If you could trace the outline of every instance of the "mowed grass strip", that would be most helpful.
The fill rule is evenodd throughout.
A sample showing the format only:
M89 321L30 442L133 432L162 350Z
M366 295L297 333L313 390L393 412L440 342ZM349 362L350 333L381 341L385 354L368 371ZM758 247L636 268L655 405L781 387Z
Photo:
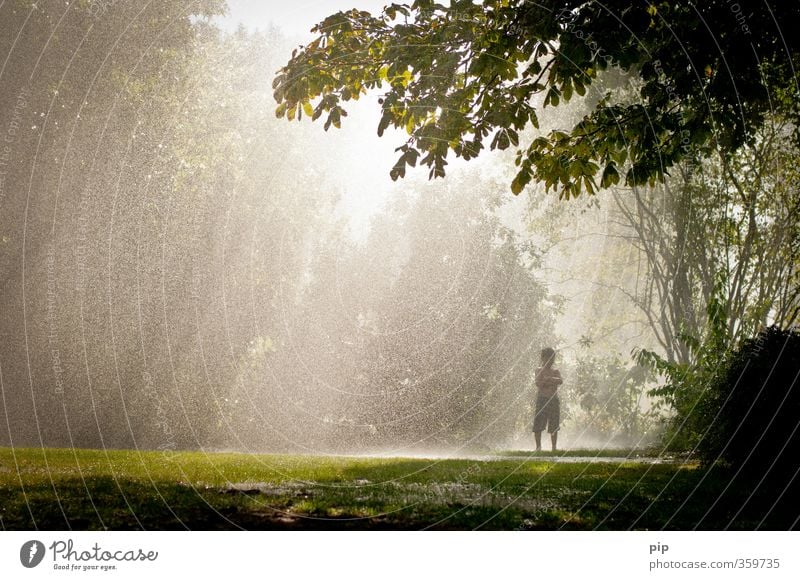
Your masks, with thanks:
M53 530L80 529L368 529L687 529L756 528L766 514L765 528L783 529L787 526L781 514L754 503L733 518L748 496L748 490L724 489L729 480L723 473L705 472L694 463L647 464L633 460L615 463L594 462L560 463L541 457L482 460L263 455L191 452L145 452L116 450L16 449L0 448L0 528Z

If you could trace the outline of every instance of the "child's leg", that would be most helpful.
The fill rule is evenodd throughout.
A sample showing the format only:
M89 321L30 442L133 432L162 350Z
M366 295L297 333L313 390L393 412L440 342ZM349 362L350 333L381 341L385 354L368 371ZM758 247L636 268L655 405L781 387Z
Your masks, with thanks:
M541 431L535 431L534 434L535 437L536 451L540 451L541 449Z
M560 400L556 396L551 401L551 414L549 422L549 430L551 435L552 451L556 451L557 447L557 437L560 426Z

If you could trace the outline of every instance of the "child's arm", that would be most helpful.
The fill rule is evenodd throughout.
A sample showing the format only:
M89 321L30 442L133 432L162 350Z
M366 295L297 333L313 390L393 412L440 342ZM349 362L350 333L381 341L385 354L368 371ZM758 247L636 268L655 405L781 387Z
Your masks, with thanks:
M552 369L548 370L543 368L537 371L535 380L537 387L546 391L552 390L554 392L557 387L563 383L559 371Z

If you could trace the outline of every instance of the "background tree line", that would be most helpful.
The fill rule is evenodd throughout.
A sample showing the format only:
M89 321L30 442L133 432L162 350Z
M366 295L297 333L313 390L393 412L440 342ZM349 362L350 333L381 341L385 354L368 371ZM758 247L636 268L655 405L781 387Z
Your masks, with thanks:
M780 47L775 45L760 11L750 22L766 70L752 86L700 57L710 38L690 35L694 17L679 2L627 8L622 23L647 31L662 57L657 70L594 3L577 3L560 15L510 3L454 3L451 12L426 1L392 8L379 17L347 12L330 19L321 40L294 54L273 88L272 73L287 61L292 47L278 32L222 34L209 18L224 8L216 2L145 7L116 2L99 16L84 3L22 2L3 7L0 54L9 55L0 84L0 132L16 127L0 199L2 312L0 360L9 443L127 447L226 447L296 451L452 446L525 445L533 395L530 380L538 348L553 343L564 354L566 428L599 442L646 443L667 427L663 441L675 449L721 453L717 428L730 399L730 375L739 352L774 356L766 326L796 327L798 311L798 261L796 96ZM276 89L280 116L313 116L342 125L343 104L369 88L386 90L376 123L410 133L392 175L398 179L412 162L429 163L438 176L448 149L471 159L486 144L500 151L498 164L460 165L445 181L429 183L408 176L395 184L390 205L372 217L368 234L356 240L339 212L344 183L332 168L343 165L348 149L310 123L289 130L274 114ZM328 79L325 59L373 40L375 77L366 68ZM689 73L669 53L666 25L678 19L691 46ZM503 191L528 170L525 220ZM573 195L588 188L597 194L564 202L546 194L549 184ZM715 128L738 115L730 99L734 88L749 107L722 133ZM610 31L593 50L575 31ZM739 25L725 2L702 8ZM734 26L727 29L726 48L749 34ZM791 363L776 388L792 394ZM745 51L735 50L740 72L752 69ZM405 38L420 44L398 56L395 45ZM422 41L432 34L447 50L434 51ZM416 75L416 71L453 69L451 76ZM646 113L656 115L652 126L634 122ZM292 66L309 65L308 74L291 76ZM690 148L681 147L683 131L691 131ZM527 63L527 77L507 62ZM518 158L515 141L532 144ZM700 94L718 95L708 109Z

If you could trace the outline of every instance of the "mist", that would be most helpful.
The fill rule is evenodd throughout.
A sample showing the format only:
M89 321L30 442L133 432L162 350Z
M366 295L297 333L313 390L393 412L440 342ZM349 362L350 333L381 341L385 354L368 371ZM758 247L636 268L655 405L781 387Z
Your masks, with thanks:
M0 6L3 28L20 32L0 37L0 54L9 55L0 73L0 281L2 285L0 320L0 445L156 449L225 449L256 452L412 454L432 450L463 452L512 446L530 447L535 387L532 380L541 347L557 346L567 382L564 439L567 446L637 445L653 434L645 428L616 422L599 413L632 376L627 354L635 341L649 343L646 326L603 281L633 282L637 267L613 236L615 225L610 196L566 204L540 190L516 199L508 190L513 158L499 154L471 163L454 163L445 180L428 181L423 171L394 183L388 177L399 135L375 136L376 119L370 100L355 107L340 131L324 132L319 123L276 120L270 83L294 45L278 26L257 32L221 30L214 22L215 3L170 2L170 7L43 2L37 8ZM622 357L617 370L587 371L582 339L597 355ZM620 267L603 273L596 265L616 254ZM648 404L640 399L621 413L644 414ZM598 406L584 404L591 381Z

